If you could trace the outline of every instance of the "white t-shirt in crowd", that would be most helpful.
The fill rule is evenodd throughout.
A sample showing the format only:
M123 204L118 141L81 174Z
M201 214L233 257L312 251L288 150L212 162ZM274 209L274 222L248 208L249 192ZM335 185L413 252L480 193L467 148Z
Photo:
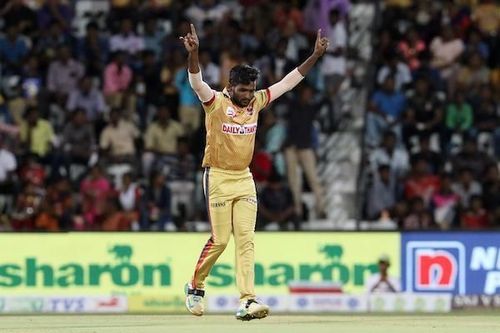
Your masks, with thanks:
M323 58L321 67L321 71L323 75L329 75L336 74L345 75L346 71L346 59L344 55L338 56L334 56L327 53ZM339 21L334 27L331 27L329 32L327 36L330 43L328 51L332 51L338 48L343 48L345 53L347 45L347 32L345 26L343 22Z
M366 291L369 293L373 293L396 292L400 292L401 288L399 279L389 276L387 277L386 281L380 282L381 278L380 273L376 273L369 277L365 284Z
M0 182L4 182L7 178L8 173L12 171L16 170L17 166L15 155L9 151L4 149L0 149Z
M110 40L110 47L111 51L123 51L133 55L140 51L142 51L145 47L143 38L131 33L131 34L127 35L119 34L112 36Z

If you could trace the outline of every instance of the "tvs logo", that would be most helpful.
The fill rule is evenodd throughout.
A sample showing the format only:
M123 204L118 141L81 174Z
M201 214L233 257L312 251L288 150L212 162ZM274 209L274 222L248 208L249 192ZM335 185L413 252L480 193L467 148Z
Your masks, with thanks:
M455 291L460 294L465 293L466 279L466 267L465 248L462 243L455 241L411 241L406 244L406 287L407 291L420 291L445 292Z

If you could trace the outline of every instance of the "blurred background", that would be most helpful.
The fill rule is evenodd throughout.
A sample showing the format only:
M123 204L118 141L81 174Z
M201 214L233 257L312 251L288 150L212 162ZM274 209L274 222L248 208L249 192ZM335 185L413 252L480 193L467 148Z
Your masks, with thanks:
M182 286L190 273L205 235L193 232L209 230L201 182L205 135L203 110L188 81L186 66L187 55L178 37L186 34L193 22L200 37L200 61L204 79L214 90L226 87L230 67L245 62L261 70L258 87L264 88L280 80L311 53L318 28L330 41L330 50L296 89L274 102L261 115L251 169L259 192L258 230L275 232L258 234L257 248L270 255L257 263L257 285L277 308L322 311L341 305L345 311L385 305L401 310L408 304L442 310L474 303L469 297L497 294L500 287L499 233L493 230L500 228L500 34L500 2L491 0L396 0L374 1L334 0L271 1L257 0L222 1L122 0L6 0L0 6L0 191L0 247L5 255L0 262L0 284L7 290L5 295L73 295L63 304L57 298L22 301L0 299L0 309L38 309L80 309L127 308L125 296L139 297L128 302L148 311L182 310ZM227 251L212 273L210 285L223 298L210 300L212 309L232 310L234 288L232 261ZM381 301L348 296L337 303L299 296L292 301L282 295L310 293L357 294L374 291L428 292L427 298L386 298ZM8 233L12 232L131 231L138 233ZM97 295L90 301L74 295ZM163 295L167 298L148 299L150 294ZM275 252L276 243L283 252Z

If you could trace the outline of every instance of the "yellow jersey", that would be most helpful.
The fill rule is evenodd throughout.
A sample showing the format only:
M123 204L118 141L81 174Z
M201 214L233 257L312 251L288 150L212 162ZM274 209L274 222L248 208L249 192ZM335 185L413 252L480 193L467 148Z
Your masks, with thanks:
M203 107L206 113L205 122L206 132L206 145L202 167L214 167L229 170L243 170L249 166L253 156L258 117L259 112L269 104L270 98L270 93L268 89L256 91L252 100L247 107L239 107L233 104L226 89L221 92L215 92L214 96L210 101L203 103Z

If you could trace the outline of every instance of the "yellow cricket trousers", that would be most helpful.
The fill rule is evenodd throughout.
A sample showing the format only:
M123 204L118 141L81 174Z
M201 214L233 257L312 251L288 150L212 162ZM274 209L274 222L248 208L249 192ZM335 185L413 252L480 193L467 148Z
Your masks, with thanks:
M235 249L236 280L240 295L240 299L244 300L255 298L254 283L254 237L257 208L257 203L255 186L252 175L248 168L241 171L226 170L215 168L205 168L203 184L208 212L208 216L212 229L211 236L204 247L198 260L192 280L192 288L204 289L204 282L215 262L225 249L232 233L234 235Z

